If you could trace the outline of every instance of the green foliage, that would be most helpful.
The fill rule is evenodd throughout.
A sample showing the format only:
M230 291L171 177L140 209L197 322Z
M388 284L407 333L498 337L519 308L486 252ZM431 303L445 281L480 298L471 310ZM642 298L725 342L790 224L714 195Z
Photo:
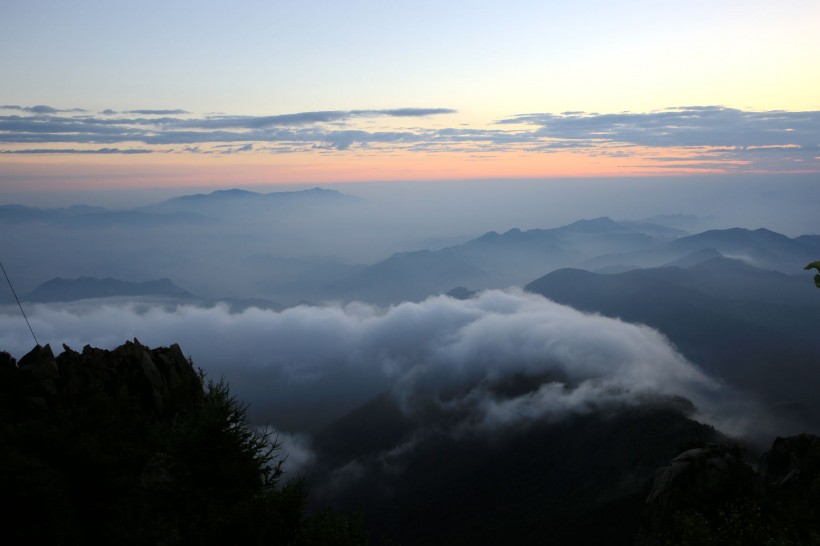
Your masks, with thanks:
M125 519L129 524L136 523L136 529L126 528L119 534L118 541L138 543L128 539L136 530L158 544L219 544L236 543L247 544L292 543L299 525L304 502L304 492L300 483L292 482L279 487L282 459L277 456L279 447L266 432L251 428L246 419L245 406L230 395L227 383L221 382L208 382L204 398L195 410L178 416L154 430L154 441L157 448L145 464L136 498L131 498L126 507L138 506L138 519Z
M820 289L820 261L816 261L807 265L804 269L807 270L816 269L818 272L818 274L814 276L814 281L816 286Z
M251 427L246 418L246 406L231 395L226 381L207 381L199 374L202 395L197 401L183 404L172 415L160 416L147 410L132 388L113 389L92 382L69 403L45 405L27 396L26 376L1 354L0 376L0 500L4 508L0 513L0 521L9 544L155 544L160 545L367 544L362 520L330 513L308 516L304 511L306 492L300 480L283 481L281 447L268 432Z

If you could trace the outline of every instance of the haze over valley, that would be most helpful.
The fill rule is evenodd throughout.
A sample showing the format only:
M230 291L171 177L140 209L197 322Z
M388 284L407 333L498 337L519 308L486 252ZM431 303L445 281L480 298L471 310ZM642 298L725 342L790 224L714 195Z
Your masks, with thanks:
M677 365L696 371L715 389L727 388L768 416L733 415L745 434L771 433L766 418L783 418L788 426L816 429L820 414L813 392L820 375L813 365L820 351L815 333L820 325L819 299L802 267L820 253L820 236L811 234L812 217L801 218L800 209L817 202L813 177L798 176L779 180L710 177L698 183L664 180L669 196L685 190L690 203L705 202L715 185L730 193L737 184L748 184L745 196L735 197L730 220L720 216L720 202L700 209L674 198L646 204L653 180L619 188L620 202L610 202L608 180L545 182L484 181L403 189L392 196L374 185L357 194L357 187L264 192L233 189L183 195L141 207L112 209L86 204L57 208L4 205L0 209L6 265L42 344L107 347L135 337L152 346L180 342L200 367L228 378L239 396L251 402L257 422L297 434L322 427L428 367L464 370L480 354L488 369L460 377L466 388L483 377L572 375L578 365L583 380L611 380L637 390L708 400L672 380ZM599 343L631 344L631 334L613 334L633 324L655 328L649 351L665 352L672 368L658 368L649 388L624 369L634 358L592 369L575 358L611 361L620 350ZM3 291L3 346L19 358L31 347L30 335L7 286ZM790 224L792 236L766 229L758 218L775 216L769 192L792 183L800 203L781 198L780 225ZM473 337L472 331L499 320L492 336ZM731 418L716 405L708 423ZM574 213L612 214L560 222ZM565 356L554 356L553 342L568 343Z

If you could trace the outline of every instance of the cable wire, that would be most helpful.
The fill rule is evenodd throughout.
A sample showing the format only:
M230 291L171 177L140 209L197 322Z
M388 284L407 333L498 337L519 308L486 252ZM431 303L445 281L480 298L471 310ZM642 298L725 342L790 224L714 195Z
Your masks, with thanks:
M0 267L8 283L8 284L22 314L34 340L36 345L38 346L40 345L32 328L19 299L14 289L11 281L5 269L0 260Z

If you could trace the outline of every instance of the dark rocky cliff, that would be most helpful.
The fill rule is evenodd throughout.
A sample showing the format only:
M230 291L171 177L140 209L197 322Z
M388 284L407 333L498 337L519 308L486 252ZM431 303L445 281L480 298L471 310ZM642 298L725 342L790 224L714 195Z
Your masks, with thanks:
M110 351L87 346L79 353L64 345L64 351L56 358L49 345L36 347L21 359L16 367L6 356L4 366L4 395L18 399L20 405L13 411L66 411L81 404L95 392L103 392L110 396L126 396L132 398L148 414L159 418L166 417L193 406L203 398L202 381L190 362L185 358L179 346L175 344L167 348L150 349L142 345L136 339Z
M674 458L669 465L658 470L652 491L647 500L636 546L736 544L748 546L778 544L802 545L820 544L820 438L806 434L776 439L770 450L757 461L749 462L737 446L713 444L687 451Z
M277 449L267 435L247 424L244 406L233 398L224 382L205 381L177 346L149 349L135 340L110 351L86 347L79 353L68 348L56 358L50 347L37 347L17 363L6 353L0 352L0 527L6 544L167 544L298 544L305 527L302 512L302 489L300 483L277 484L281 473Z
M303 513L305 492L301 480L282 481L282 457L274 438L247 423L245 406L231 395L225 381L210 381L185 358L179 346L151 349L134 340L110 351L87 346L79 353L67 347L56 358L49 346L37 347L17 362L7 353L0 351L0 523L4 544L126 545L325 544L364 544L366 535L362 523L328 511L315 516Z

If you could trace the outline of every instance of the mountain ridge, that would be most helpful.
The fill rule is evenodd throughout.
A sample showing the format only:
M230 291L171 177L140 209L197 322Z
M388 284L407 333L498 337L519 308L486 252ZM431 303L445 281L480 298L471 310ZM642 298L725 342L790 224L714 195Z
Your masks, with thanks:
M69 279L56 277L41 284L23 298L26 301L41 303L52 302L65 302L86 299L125 296L162 296L180 299L194 299L194 295L176 285L168 278L137 282L125 281L113 278L80 277Z
M639 269L615 274L599 274L580 269L565 268L551 272L526 285L525 289L577 309L648 325L666 335L683 355L709 373L774 405L786 403L800 409L801 416L791 415L812 431L820 431L820 407L812 386L820 383L820 369L810 363L820 361L820 346L816 334L820 327L820 295L806 289L805 277L760 270L739 261L726 258L715 258L687 269L672 267Z

